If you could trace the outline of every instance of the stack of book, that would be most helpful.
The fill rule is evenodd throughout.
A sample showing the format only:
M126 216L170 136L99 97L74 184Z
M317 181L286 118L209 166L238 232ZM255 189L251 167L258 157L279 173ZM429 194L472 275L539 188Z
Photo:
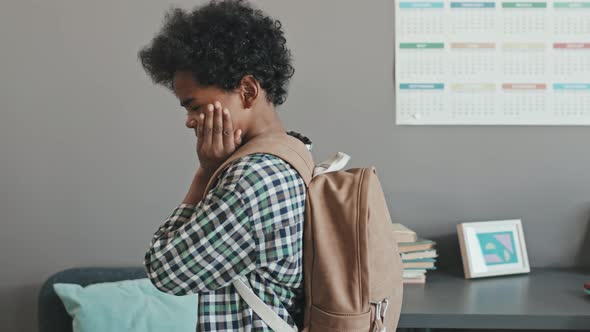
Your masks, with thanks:
M437 254L435 247L435 242L431 240L419 237L416 233L407 227L398 223L394 223L393 226L395 240L398 244L398 248L403 264L403 277L404 283L426 283L426 271L436 269L435 265Z

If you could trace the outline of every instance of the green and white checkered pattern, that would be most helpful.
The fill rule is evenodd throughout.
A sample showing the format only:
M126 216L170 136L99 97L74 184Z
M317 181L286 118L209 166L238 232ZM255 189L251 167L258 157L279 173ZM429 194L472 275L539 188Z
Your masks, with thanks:
M239 276L246 276L253 291L282 318L295 328L301 328L304 302L303 283L303 228L306 193L304 182L296 170L283 160L271 154L257 153L237 159L227 165L210 191L197 205L180 204L156 231L143 261L148 275L154 286L164 292L177 295L199 293L199 307L197 321L197 331L273 331L252 310L240 296L231 283Z

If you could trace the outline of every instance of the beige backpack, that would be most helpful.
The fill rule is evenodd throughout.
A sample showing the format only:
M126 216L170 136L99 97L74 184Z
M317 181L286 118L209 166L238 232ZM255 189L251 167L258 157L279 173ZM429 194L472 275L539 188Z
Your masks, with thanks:
M304 267L305 301L303 332L332 332L395 331L399 320L403 294L402 263L393 234L390 216L375 166L342 170L348 159L347 155L339 152L330 159L317 165L313 161L311 153L302 141L285 133L268 133L253 138L237 149L214 173L205 190L206 194L224 167L233 160L252 153L270 153L284 160L296 169L303 179L307 188L306 206L303 239L304 252L303 261ZM294 330L255 295L241 278L232 283L244 299L261 318L275 331L285 332Z

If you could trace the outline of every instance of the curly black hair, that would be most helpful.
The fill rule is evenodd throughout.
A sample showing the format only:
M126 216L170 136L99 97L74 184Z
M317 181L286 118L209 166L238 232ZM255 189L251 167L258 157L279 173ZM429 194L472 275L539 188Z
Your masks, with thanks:
M266 15L259 9L254 8L244 0L230 0L222 1L212 0L207 4L196 8L191 12L186 12L179 8L172 7L165 15L163 28L154 38L151 43L137 53L142 65L154 83L163 85L172 91L174 73L178 70L189 70L200 85L217 87L229 92L237 88L243 76L251 74L266 92L268 102L277 105L283 104L286 98L289 79L293 76L292 55L286 44L281 22Z

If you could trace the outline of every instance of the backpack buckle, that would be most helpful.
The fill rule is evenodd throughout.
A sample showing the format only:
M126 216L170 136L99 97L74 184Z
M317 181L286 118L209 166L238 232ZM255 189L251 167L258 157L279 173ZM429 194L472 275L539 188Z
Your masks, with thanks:
M386 298L381 301L370 301L370 303L375 305L376 306L375 313L375 318L376 322L374 326L373 332L386 332L386 326L384 326L384 324L383 320L387 311L389 304L389 302L387 298Z
M382 319L384 319L385 315L389 305L389 302L387 298L385 298L382 302L386 303L385 304L384 309L383 307L383 312L381 316Z
M376 305L375 314L375 320L381 321L381 301L370 301L371 304L375 304Z

